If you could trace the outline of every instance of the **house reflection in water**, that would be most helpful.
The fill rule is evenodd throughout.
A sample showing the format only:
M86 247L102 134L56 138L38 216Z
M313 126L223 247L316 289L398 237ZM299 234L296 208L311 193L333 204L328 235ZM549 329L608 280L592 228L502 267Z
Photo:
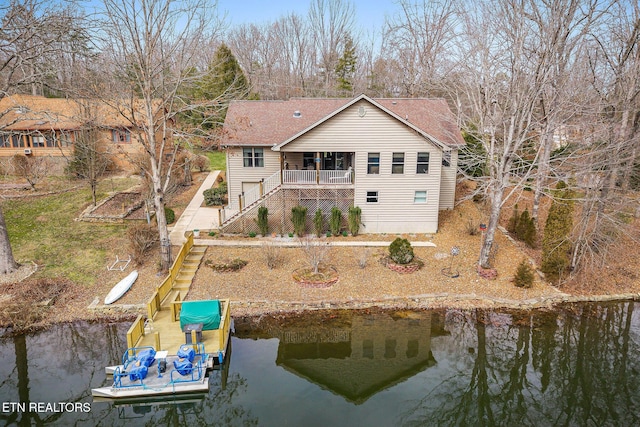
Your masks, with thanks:
M306 325L297 324L274 328L270 331L280 339L276 364L287 370L343 397L349 401L359 404L364 402L373 395L413 376L436 363L431 351L431 335L444 333L442 326L434 328L432 322L432 313L404 312L392 312L373 314L347 314Z

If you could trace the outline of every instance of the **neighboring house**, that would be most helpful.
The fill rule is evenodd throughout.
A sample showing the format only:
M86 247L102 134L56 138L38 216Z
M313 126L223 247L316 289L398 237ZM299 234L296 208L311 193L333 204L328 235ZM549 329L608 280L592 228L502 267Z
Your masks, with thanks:
M99 101L76 100L26 95L11 95L0 100L0 159L12 157L15 153L29 156L58 158L60 166L64 166L64 159L73 155L73 145L82 129L87 127L89 123L98 130L97 134L104 142L104 151L114 154L112 158L116 166L127 169L131 167L126 157L142 151L142 147L132 136L132 124L113 108L107 106Z
M223 231L244 232L256 230L254 219L259 206L268 206L271 230L282 232L293 231L288 216L293 206L300 204L308 209L308 232L313 229L311 223L315 211L319 208L328 216L332 206L339 207L346 218L348 206L359 206L362 211L361 233L433 233L437 231L439 210L454 208L458 150L464 143L453 114L443 99L374 99L362 95L352 99L293 99L286 101L236 101L231 103L225 120L222 145L227 151L227 175L229 206L221 217Z

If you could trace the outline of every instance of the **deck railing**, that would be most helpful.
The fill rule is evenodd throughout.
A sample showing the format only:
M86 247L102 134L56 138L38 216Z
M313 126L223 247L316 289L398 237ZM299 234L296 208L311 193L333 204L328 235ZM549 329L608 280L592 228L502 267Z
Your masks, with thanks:
M193 245L193 233L190 232L185 243L181 247L167 276L150 298L147 303L147 314L148 318L153 319L154 315L160 310L162 302L170 292L185 259Z
M144 333L144 319L142 315L138 315L136 319L133 323L129 329L127 333L127 344L128 348L133 348L140 338Z
M224 299L219 301L222 306L221 321L221 329L222 333L219 334L219 348L225 350L228 343L224 342L227 338L227 334L223 332L231 327L230 306L230 299Z
M302 185L309 184L353 184L351 168L347 170L322 170L318 171L314 170L283 170L283 184L298 184Z

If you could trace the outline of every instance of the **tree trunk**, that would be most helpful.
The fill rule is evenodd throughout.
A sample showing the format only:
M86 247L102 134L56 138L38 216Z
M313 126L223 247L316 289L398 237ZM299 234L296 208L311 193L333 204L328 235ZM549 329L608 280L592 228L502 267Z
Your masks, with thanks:
M549 125L548 121L545 120L545 129L543 133L541 142L542 146L542 154L538 162L538 169L536 177L536 184L534 192L534 198L532 210L532 216L539 230L541 226L536 222L538 221L539 209L545 186L546 186L550 168L550 161L553 142L553 131Z
M15 271L19 267L15 261L13 256L5 221L3 213L0 207L0 274L9 274Z
M171 255L168 229L166 220L165 211L164 193L161 181L161 179L156 159L152 158L152 179L154 194L154 204L161 248L161 267L162 271L167 271L170 267L172 262Z
M499 219L501 210L502 198L502 191L498 190L493 190L491 196L491 207L489 221L484 239L482 243L479 260L479 263L482 268L490 268L489 259L494 241L496 231L499 224Z

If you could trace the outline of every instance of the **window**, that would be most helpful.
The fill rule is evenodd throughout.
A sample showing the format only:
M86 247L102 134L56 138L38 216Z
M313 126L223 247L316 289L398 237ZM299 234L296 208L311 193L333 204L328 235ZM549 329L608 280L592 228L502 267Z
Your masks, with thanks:
M310 169L315 169L315 157L314 153L306 152L304 153L303 154L303 169L307 169L312 170Z
M428 173L429 165L429 153L427 152L421 152L417 153L417 162L416 173L419 174L426 174Z
M378 201L378 191L367 191L366 196L366 202L369 203L377 203Z
M41 135L33 135L32 138L32 147L44 147L45 145L45 137Z
M396 357L396 347L397 343L396 339L386 339L385 342L385 353L384 355L385 359L392 359Z
M404 153L393 153L392 158L392 174L403 174L404 172Z
M415 191L414 199L414 203L427 203L427 191L425 190L417 190L419 191Z
M445 167L450 167L451 163L451 151L444 151L443 154L442 161L442 165Z
M71 133L64 131L60 132L60 137L59 142L61 147L67 147L71 146L74 138L73 137L74 134L71 131Z
M11 143L11 136L8 134L0 134L0 148L11 148L12 144Z
M264 167L264 155L263 148L243 148L243 167Z
M19 134L14 134L11 136L13 143L13 147L16 148L21 147L25 147L25 142L23 136Z
M406 357L409 358L413 358L418 356L419 352L419 344L418 340L409 340L407 343Z
M55 134L51 132L45 134L46 146L49 147L55 147L57 146Z
M374 351L373 340L369 339L364 339L362 343L363 349L363 358L373 359L374 357Z
M379 174L380 162L380 153L368 153L367 174Z
M130 143L131 141L131 134L129 130L130 129L126 129L122 128L124 129L116 129L112 130L112 141L115 143Z

